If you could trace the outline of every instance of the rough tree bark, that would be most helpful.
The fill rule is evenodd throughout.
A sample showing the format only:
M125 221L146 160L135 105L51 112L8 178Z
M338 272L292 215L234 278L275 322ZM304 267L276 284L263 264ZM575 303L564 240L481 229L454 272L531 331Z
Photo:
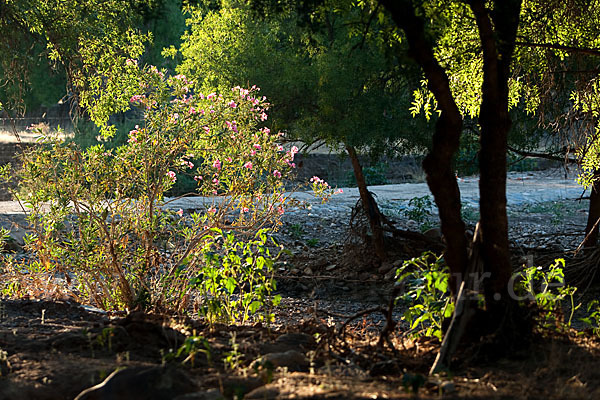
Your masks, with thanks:
M461 208L460 193L455 175L452 169L452 158L459 146L459 141L462 128L462 116L455 102L451 92L447 75L434 56L432 44L427 39L423 22L421 18L417 16L410 0L382 0L381 2L390 13L395 23L405 32L409 46L410 55L421 67L428 81L428 87L434 95L441 113L436 123L433 137L431 150L423 162L423 166L428 184L438 208L441 224L441 230L446 242L446 248L444 257L450 269L451 275L451 287L455 295L459 287L467 264L467 241L465 237L465 225L461 217Z
M382 225L381 215L377 205L371 194L368 190L362 168L359 161L355 148L352 146L346 145L346 149L350 158L352 165L363 207L367 216L373 237L373 244L376 255L382 261L386 259L386 251L384 241L384 233Z
M506 206L507 137L512 124L509 114L508 83L521 7L521 0L506 0L494 1L491 9L487 9L485 0L472 0L469 4L477 22L483 53L483 69L482 102L480 107L479 122L481 129L481 139L479 160L480 168L480 219L482 239L482 257L484 265L484 271L489 273L489 279L484 280L484 292L488 311L501 313L510 300L508 296L508 286L512 272L510 260Z
M585 230L585 238L581 246L587 248L595 247L597 243L599 231L600 207L600 182L597 180L600 179L600 172L596 171L590 196L590 200L587 223Z

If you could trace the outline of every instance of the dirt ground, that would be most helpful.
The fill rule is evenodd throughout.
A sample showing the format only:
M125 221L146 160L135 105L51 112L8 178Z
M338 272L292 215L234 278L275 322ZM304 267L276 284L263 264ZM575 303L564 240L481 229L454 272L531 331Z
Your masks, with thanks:
M437 340L409 340L401 324L390 334L390 341L378 346L379 335L385 323L385 317L376 311L359 317L342 329L349 317L369 308L387 305L392 288L394 267L406 259L418 255L428 247L421 243L390 237L390 261L381 265L360 243L356 236L349 235L347 223L329 224L300 224L296 221L284 224L279 234L280 241L294 254L278 265L278 291L284 297L273 326L208 326L193 316L146 315L139 313L113 315L70 302L44 299L0 299L0 399L217 399L221 398L274 399L354 399L457 398L482 399L600 399L600 340L584 331L536 332L525 349L489 358L470 349L460 350L450 371L441 375L427 376L439 348ZM567 201L510 210L512 240L516 262L541 264L576 247L584 225L586 204ZM596 297L597 287L588 288L587 299Z

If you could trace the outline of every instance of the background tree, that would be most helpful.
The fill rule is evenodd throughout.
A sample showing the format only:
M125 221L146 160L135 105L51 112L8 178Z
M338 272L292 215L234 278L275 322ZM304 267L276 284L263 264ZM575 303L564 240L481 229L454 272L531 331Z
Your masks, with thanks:
M387 20L373 20L377 13L358 7L350 2L327 2L312 12L310 20L304 19L300 9L292 5L266 18L258 18L254 10L237 1L223 1L216 10L205 6L194 10L180 50L183 60L176 70L204 83L206 89L256 83L275 104L270 129L288 131L288 138L311 143L322 140L331 147L346 150L351 159L364 208L369 218L376 253L381 259L385 258L381 215L374 200L368 191L358 156L360 152L382 155L387 149L389 154L397 155L423 146L427 141L427 126L423 118L412 119L408 113L412 89L418 85L418 76L396 57L389 57L389 43L385 38L395 33ZM176 54L172 48L169 53Z

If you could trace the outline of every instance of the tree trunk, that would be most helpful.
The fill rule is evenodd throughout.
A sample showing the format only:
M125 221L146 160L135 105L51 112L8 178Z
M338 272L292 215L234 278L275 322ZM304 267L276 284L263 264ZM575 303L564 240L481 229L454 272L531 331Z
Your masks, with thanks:
M477 22L483 53L483 69L482 102L480 107L479 122L481 129L481 145L479 158L480 168L480 219L482 238L482 256L485 272L490 276L484 283L484 292L486 300L486 306L493 314L497 312L503 314L511 308L508 287L512 273L510 258L508 235L508 222L506 210L506 198L507 138L512 123L508 111L508 84L510 67L519 20L521 0L503 0L494 2L491 10L487 8L484 0L475 0L469 3Z
M458 292L467 264L467 241L465 237L465 225L461 217L461 208L460 193L455 175L452 169L452 157L457 150L462 129L462 116L452 96L447 75L434 56L432 45L425 33L423 20L416 15L411 1L382 0L382 3L390 13L396 24L405 32L409 46L410 55L421 67L428 81L428 87L434 95L441 113L436 123L431 150L424 160L423 165L427 181L439 211L441 230L446 242L444 258L451 272L451 289L454 295Z
M363 207L367 216L373 237L373 244L375 252L378 258L383 261L387 258L384 240L384 232L380 212L376 203L371 194L368 190L362 168L359 161L355 148L346 144L346 149L350 158L360 195Z
M594 175L594 181L591 192L587 223L585 230L585 237L581 247L594 248L597 244L600 221L600 182L597 180L600 179L600 172L596 171Z

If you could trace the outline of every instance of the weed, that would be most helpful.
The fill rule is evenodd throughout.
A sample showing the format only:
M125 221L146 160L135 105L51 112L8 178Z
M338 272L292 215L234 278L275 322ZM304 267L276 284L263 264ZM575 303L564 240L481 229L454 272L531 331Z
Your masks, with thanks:
M590 314L586 317L580 319L592 332L595 336L600 336L600 302L597 300L592 300L587 306L587 312Z
M109 352L112 351L112 338L114 335L114 328L110 327L107 327L102 330L101 334L96 337L96 341L101 348L105 347L107 348Z
M180 363L184 364L190 362L191 366L194 367L195 358L199 353L204 354L209 365L212 365L212 353L210 344L207 339L198 335L194 332L191 336L187 337L184 342L174 354L171 350L162 356L163 363L185 355L185 359Z
M480 216L479 215L479 211L470 205L466 203L463 203L461 209L461 216L462 220L471 223L475 223L479 220Z
M290 233L292 237L293 238L298 240L302 238L304 236L305 232L301 224L297 223L296 223L290 226Z
M225 357L223 359L226 368L229 367L229 369L233 371L237 370L240 366L243 355L239 350L239 344L236 340L236 332L230 332L230 338L229 342L231 347L231 351L225 353Z
M552 201L550 202L539 202L523 206L521 210L526 213L541 214L550 215L551 217L550 221L552 225L556 226L560 225L563 221L565 216L573 214L573 210L568 208L564 202L556 201Z
M433 205L433 201L431 195L426 195L421 197L415 197L409 200L408 204L408 208L404 212L404 216L409 219L414 221L420 224L422 232L430 229L433 225L430 220L432 215Z
M575 305L574 298L574 294L578 288L565 285L564 277L565 259L556 259L554 263L547 268L537 267L533 266L525 268L520 275L516 287L516 293L523 299L533 300L540 311L538 322L542 328L570 328L574 313L581 305ZM569 298L570 304L570 315L565 322L562 312L562 301Z
M319 242L319 239L317 238L310 238L312 239L308 239L307 242L306 242L309 247L314 247L318 246Z
M403 294L395 300L405 304L407 308L402 317L409 325L412 337L436 337L441 340L442 336L442 320L451 316L454 310L454 305L449 290L449 272L441 257L427 251L419 257L404 262L402 266L396 272L397 283L404 286Z

